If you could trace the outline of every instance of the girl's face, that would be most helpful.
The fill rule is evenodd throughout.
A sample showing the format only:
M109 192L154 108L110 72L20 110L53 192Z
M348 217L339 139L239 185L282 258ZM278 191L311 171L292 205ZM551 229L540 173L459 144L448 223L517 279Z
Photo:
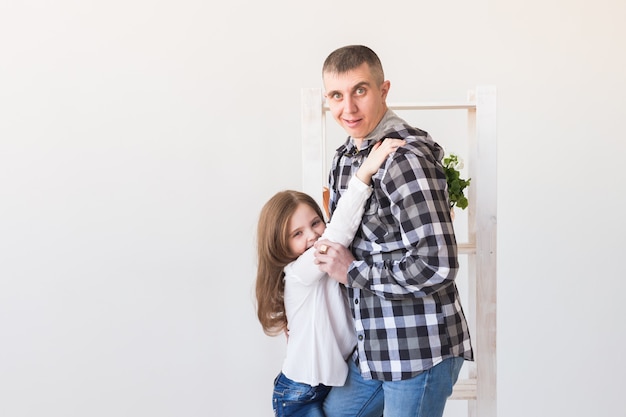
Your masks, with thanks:
M326 227L325 223L317 214L315 210L306 204L300 203L297 207L288 224L288 242L290 251L296 256L300 256L316 242L323 233Z

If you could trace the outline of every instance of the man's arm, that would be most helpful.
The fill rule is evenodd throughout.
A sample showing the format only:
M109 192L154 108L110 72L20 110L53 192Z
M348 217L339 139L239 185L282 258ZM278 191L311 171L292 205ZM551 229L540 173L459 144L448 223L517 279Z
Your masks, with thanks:
M397 232L393 242L383 242L380 250L376 252L376 245L372 245L372 252L365 256L369 261L355 260L349 252L331 245L326 257L317 257L320 267L334 279L351 287L367 289L384 298L393 299L411 298L427 296L450 284L456 277L458 269L457 248L446 195L445 174L437 174L438 166L426 159L410 153L396 154L381 182L381 190L391 203L390 208Z

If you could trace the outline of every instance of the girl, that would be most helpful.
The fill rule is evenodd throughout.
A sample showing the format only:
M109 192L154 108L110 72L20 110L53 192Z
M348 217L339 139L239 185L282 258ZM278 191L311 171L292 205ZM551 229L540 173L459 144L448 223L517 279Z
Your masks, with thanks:
M260 215L257 237L258 264L256 288L257 314L265 333L272 336L285 332L288 338L286 355L281 372L274 381L273 406L276 417L323 417L322 403L332 386L344 385L348 370L346 360L355 348L356 340L352 318L340 285L331 279L314 264L314 243L321 237L346 246L351 242L363 215L364 206L372 191L370 185L371 179L391 152L405 144L405 140L387 139L374 144L369 155L350 182L335 211L331 222L326 227L321 209L311 197L303 193L289 190L277 193L264 206Z

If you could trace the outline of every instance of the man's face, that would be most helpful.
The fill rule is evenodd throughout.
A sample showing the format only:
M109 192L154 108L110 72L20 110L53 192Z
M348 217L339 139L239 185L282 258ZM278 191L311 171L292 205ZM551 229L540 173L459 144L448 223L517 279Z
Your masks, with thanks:
M367 64L365 63L355 69L341 74L327 72L323 74L326 101L333 116L339 125L343 127L346 132L356 140L361 140L374 130L387 110L386 98L390 85L390 81L384 81L381 85L377 84L372 75Z

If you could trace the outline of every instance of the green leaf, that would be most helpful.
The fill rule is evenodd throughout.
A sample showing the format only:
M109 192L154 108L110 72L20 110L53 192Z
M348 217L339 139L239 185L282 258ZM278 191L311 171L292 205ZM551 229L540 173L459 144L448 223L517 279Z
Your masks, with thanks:
M448 186L448 191L451 208L456 206L462 209L467 208L469 203L464 194L464 189L470 185L470 179L463 179L460 177L460 173L456 168L457 166L461 166L458 156L454 154L451 154L443 158L442 162L443 164Z

